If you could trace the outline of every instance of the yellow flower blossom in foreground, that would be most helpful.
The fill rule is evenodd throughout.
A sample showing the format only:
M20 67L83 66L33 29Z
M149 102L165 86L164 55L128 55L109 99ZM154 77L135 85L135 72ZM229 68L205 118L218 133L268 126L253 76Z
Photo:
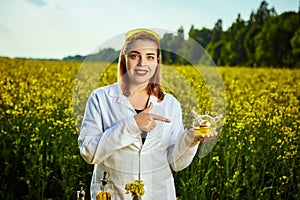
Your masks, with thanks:
M135 180L134 182L128 183L125 185L126 194L132 193L130 194L134 197L138 197L143 196L145 192L144 189L144 185L142 180Z

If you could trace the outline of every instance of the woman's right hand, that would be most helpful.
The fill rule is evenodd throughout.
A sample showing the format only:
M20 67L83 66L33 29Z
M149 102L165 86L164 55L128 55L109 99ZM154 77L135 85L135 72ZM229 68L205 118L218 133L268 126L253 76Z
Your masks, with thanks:
M151 110L153 106L153 105L151 102L148 107L138 114L134 116L134 118L138 126L141 131L149 132L155 128L156 127L156 123L155 120L157 120L168 123L172 122L168 119L164 117L157 115L149 113Z

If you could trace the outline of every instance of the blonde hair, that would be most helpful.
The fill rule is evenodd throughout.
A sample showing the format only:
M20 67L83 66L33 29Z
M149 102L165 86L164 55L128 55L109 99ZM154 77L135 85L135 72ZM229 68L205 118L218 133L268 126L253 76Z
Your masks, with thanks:
M129 31L126 35L124 44L120 53L118 65L118 82L120 83L122 92L125 96L129 96L130 92L128 88L129 84L129 80L127 75L126 77L127 70L126 65L125 54L128 53L128 50L133 43L137 40L149 40L154 42L157 46L157 55L158 65L154 74L149 81L148 85L147 86L147 91L148 95L154 95L159 100L157 101L162 101L164 98L164 92L161 86L161 66L160 64L161 60L160 39L158 35L154 32L152 30L146 29L136 29Z

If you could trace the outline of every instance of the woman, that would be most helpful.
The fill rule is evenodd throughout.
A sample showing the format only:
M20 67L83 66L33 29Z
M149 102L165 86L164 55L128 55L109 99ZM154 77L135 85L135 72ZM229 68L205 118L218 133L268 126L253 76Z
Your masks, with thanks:
M195 137L192 129L185 131L183 125L180 103L172 96L164 92L160 84L161 63L161 55L158 35L149 29L135 29L127 33L124 45L120 54L118 66L118 83L96 89L91 95L88 100L79 138L80 153L87 162L94 165L94 169L91 187L91 193L93 200L100 188L100 180L103 176L103 172L108 172L110 179L106 186L113 199L131 199L130 195L125 193L125 184L137 180L142 180L145 186L145 194L142 199L176 199L175 187L172 172L184 169L191 163L197 151L199 141L205 141L209 139L204 137ZM212 134L211 139L217 136Z

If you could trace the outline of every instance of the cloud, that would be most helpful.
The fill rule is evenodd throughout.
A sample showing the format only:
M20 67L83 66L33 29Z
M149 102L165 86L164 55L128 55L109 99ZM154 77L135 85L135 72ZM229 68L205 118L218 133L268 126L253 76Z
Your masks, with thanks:
M7 33L11 31L4 25L0 24L0 33Z
M55 8L61 10L62 9L61 5L56 1L58 0L46 0L44 1L46 5L47 3L47 6L51 8Z
M58 9L61 10L62 8L58 3L56 0L24 0L27 2L35 6L43 7L52 8Z
M25 0L28 2L35 5L40 6L45 6L46 4L47 3L43 0Z

